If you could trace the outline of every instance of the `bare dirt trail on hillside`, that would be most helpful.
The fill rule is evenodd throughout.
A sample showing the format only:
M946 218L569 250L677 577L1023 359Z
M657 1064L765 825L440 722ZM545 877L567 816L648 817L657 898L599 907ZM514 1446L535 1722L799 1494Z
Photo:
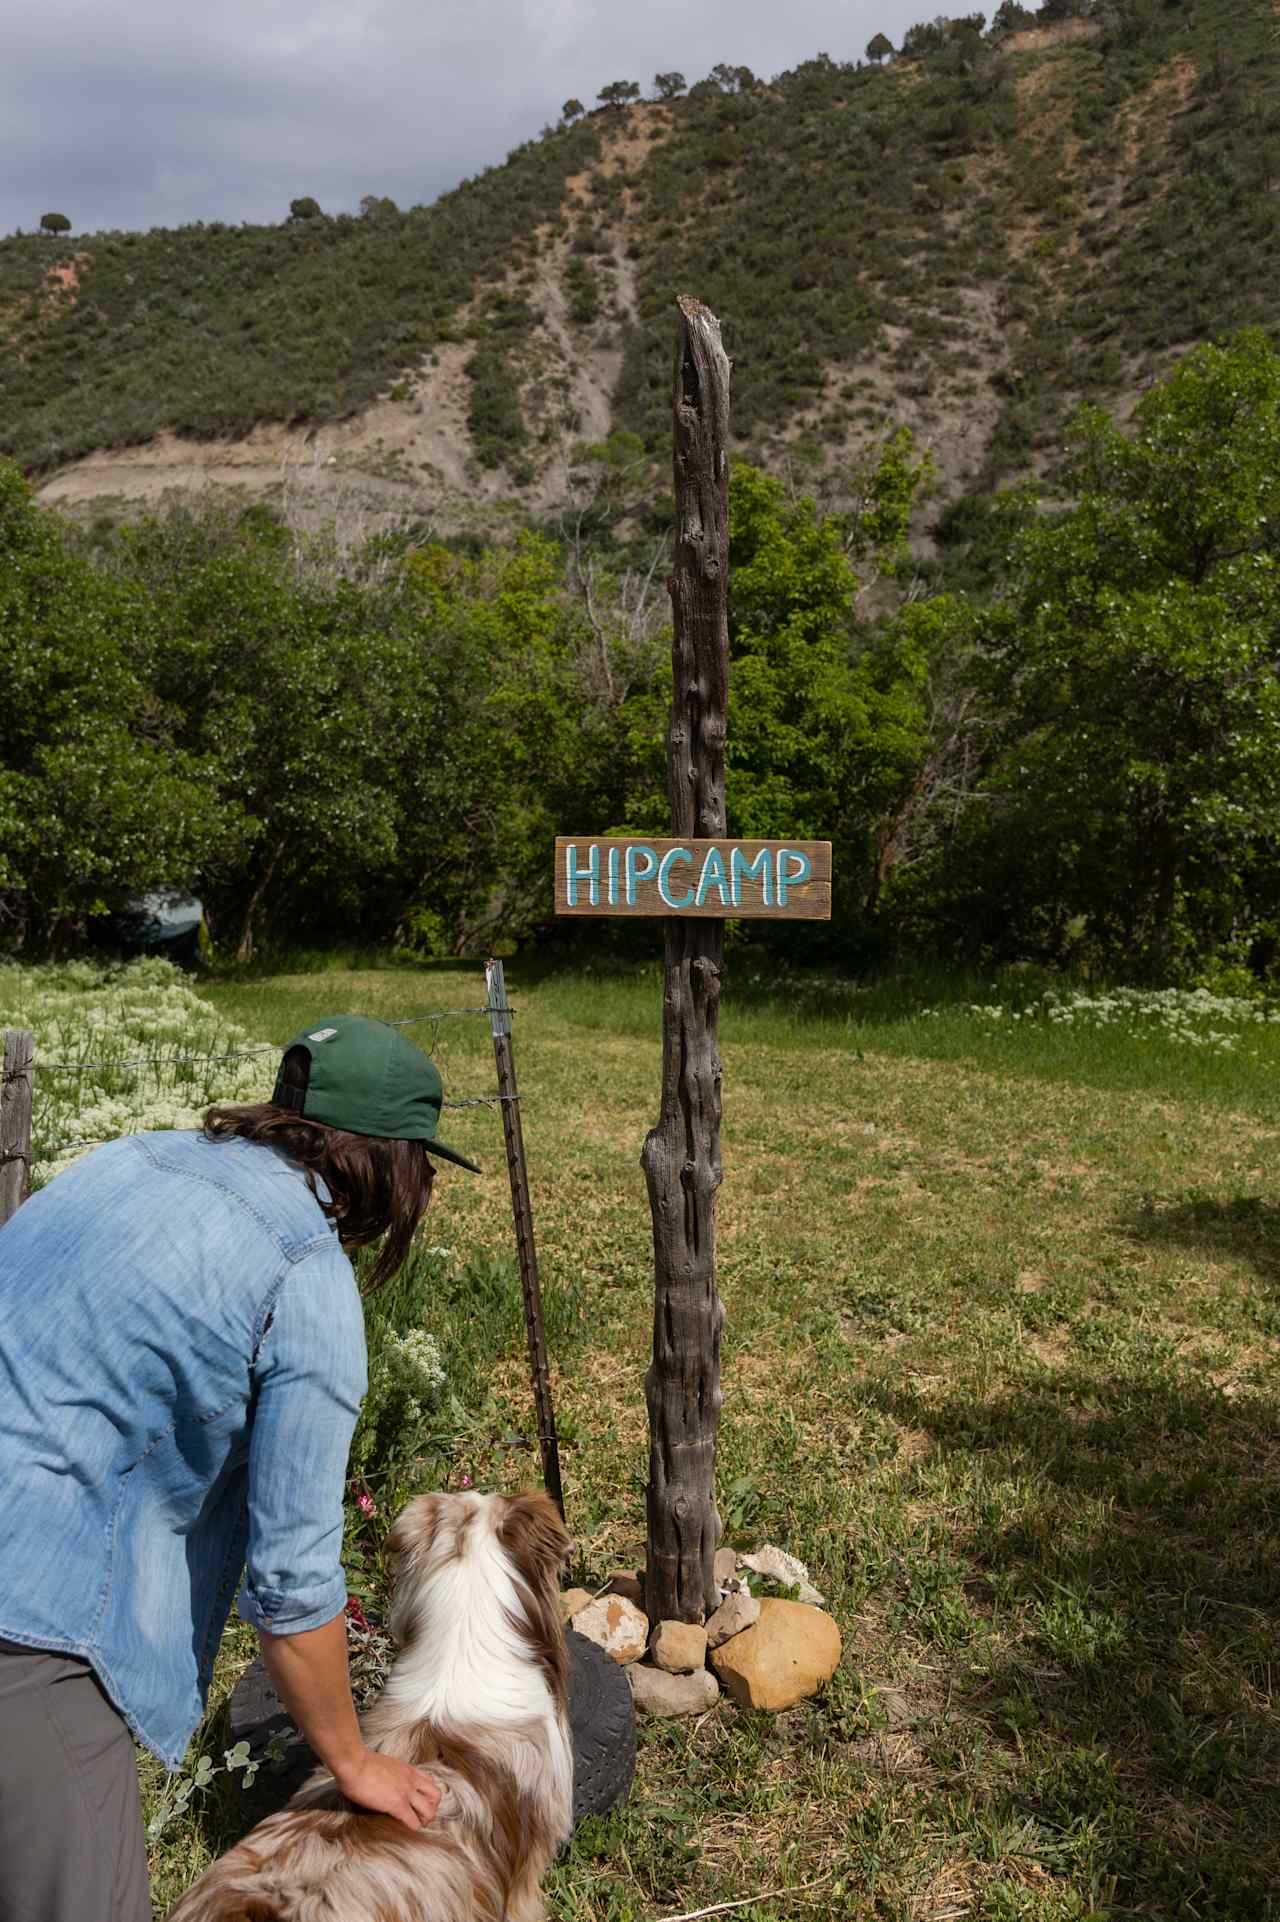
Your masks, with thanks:
M52 476L37 490L40 501L72 511L113 506L155 510L172 501L229 497L283 504L302 525L323 523L337 512L366 515L373 524L408 518L444 533L472 529L494 532L532 513L546 513L570 499L569 445L605 439L612 427L612 398L623 361L622 331L637 309L636 269L626 250L627 188L622 222L601 222L608 252L593 258L611 283L602 290L616 317L584 328L571 320L565 282L572 235L540 228L531 302L539 318L518 360L523 398L551 411L554 436L549 445L531 445L534 479L517 490L506 470L483 468L476 459L469 426L471 340L442 342L399 384L403 398L383 397L347 420L299 426L265 422L241 437L197 442L165 430L141 445L96 450ZM609 138L597 169L607 177L632 173L648 154L650 124L664 118L657 108ZM566 181L564 211L572 220L589 212L591 170ZM464 333L490 291L519 292L519 278L512 271L496 277L457 318ZM64 284L74 299L73 266ZM547 393L559 396L552 411Z

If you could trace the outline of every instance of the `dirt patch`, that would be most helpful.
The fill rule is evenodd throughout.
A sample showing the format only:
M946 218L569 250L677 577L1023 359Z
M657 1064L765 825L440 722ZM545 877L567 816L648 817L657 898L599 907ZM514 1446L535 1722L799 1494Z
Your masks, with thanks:
M515 363L531 439L525 450L533 476L517 489L506 469L484 468L477 459L469 430L471 340L444 341L372 404L346 420L306 426L262 423L241 437L194 441L165 430L139 446L97 450L52 476L38 491L41 502L74 511L105 503L154 511L173 501L224 496L270 500L299 525L315 527L335 518L373 530L410 522L440 534L472 531L500 539L532 515L551 513L572 499L568 451L575 442L606 439L613 422L612 396L622 367L624 328L637 311L636 266L628 257L625 215L604 229L608 251L591 257L609 314L587 328L571 320L565 284L571 237L542 226L534 235L534 285L522 289L513 270L495 277L457 317L462 332L493 291L525 292L538 318ZM602 170L623 173L644 156L655 112L636 113L642 127L620 127L607 146ZM78 265L61 268L71 299L78 284ZM590 176L567 183L566 212L581 208L572 191Z
M75 255L68 261L53 264L45 274L46 291L54 297L62 296L73 306L78 298L81 275L89 267L91 256L83 252Z
M1084 19L1071 19L1038 28L1025 29L1008 35L1000 42L999 52L1011 54L1031 54L1044 52L1067 44L1089 40L1099 36L1101 28L1098 22Z
M599 161L591 167L567 179L565 185L566 206L582 205L589 196L591 178L597 173L607 178L636 171L647 159L655 130L664 130L670 125L671 113L660 103L638 103L623 115L611 116L602 129L603 150Z

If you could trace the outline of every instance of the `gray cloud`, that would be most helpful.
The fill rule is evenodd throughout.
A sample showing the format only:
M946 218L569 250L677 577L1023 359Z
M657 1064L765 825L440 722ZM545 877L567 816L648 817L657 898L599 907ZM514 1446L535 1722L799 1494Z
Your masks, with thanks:
M722 59L770 76L822 51L853 60L878 29L896 40L907 24L936 10L921 0L708 0L696 11L680 0L621 6L602 0L428 0L227 0L201 10L158 0L43 0L7 23L0 83L0 233L32 228L45 210L64 211L78 232L215 219L277 221L295 196L313 193L328 210L354 209L363 193L389 194L403 206L428 201L555 121L568 96L592 104L600 86L619 77L650 84L654 71L678 67L693 81Z

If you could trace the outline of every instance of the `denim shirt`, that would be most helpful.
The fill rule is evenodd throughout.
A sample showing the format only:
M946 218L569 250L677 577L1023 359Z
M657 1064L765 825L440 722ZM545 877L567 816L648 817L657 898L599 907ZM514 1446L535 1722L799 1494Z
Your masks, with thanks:
M249 1623L281 1636L321 1626L343 1611L342 1500L350 1442L367 1380L362 1308L351 1265L304 1174L267 1145L175 1132L128 1136L91 1152L30 1198L0 1231L0 1639L85 1657L135 1735L171 1769L178 1766L202 1712L219 1640L243 1569L239 1611Z

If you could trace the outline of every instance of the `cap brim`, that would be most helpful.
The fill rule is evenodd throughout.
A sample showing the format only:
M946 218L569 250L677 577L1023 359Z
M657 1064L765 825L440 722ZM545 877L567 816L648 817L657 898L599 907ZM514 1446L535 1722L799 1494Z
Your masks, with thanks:
M482 1173L480 1165L433 1137L422 1139L422 1144L430 1158L442 1157L473 1172Z

